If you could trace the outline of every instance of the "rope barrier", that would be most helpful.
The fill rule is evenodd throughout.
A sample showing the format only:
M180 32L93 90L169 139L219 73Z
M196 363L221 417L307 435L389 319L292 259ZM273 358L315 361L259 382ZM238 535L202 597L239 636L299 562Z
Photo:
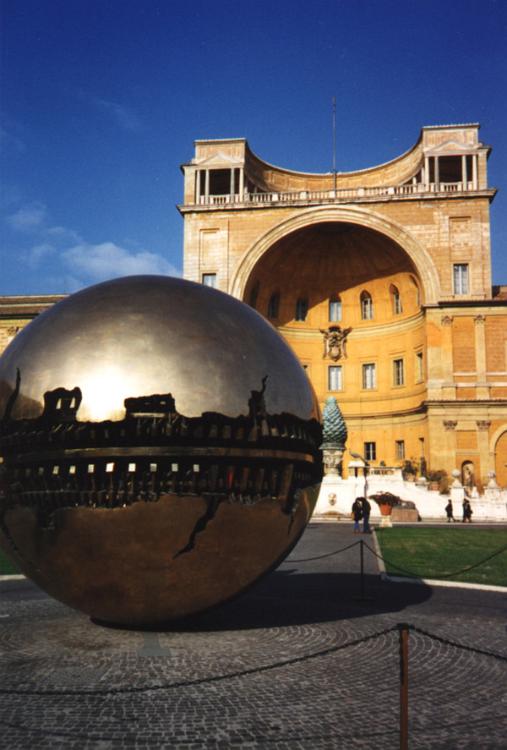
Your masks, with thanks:
M332 551L332 552L317 556L308 558L292 560L293 559L287 559L283 561L284 564L288 564L306 562L322 559L336 555L348 550L362 543L360 539L347 546L338 550Z
M158 685L122 688L114 688L94 690L46 690L0 689L0 695L55 696L74 696L95 695L100 696L138 693L196 686L196 685L213 683L228 679L256 674L283 667L288 666L335 653L344 649L364 643L398 630L396 625L385 629L340 645L334 646L312 653L284 660L261 666L224 674L211 676L196 680L186 680Z
M506 551L507 549L507 544L501 548L482 560L460 570L445 574L436 575L432 575L432 578L441 579L451 578L479 567L490 560ZM394 568L407 574L408 576L420 578L422 574L411 571L408 571L402 567L396 564L379 554L365 542L363 542L364 546L377 558L381 560L389 566Z
M498 653L476 648L472 646L461 644L451 640L435 634L413 625L407 625L411 631L419 633L434 640L442 643L446 645L482 655L490 656L499 660L507 662L507 656Z
M291 564L308 562L328 558L342 553L360 544L364 545L377 559L381 560L389 566L405 574L410 577L420 578L421 574L406 569L389 560L383 556L379 554L363 540L358 540L345 547L322 555L306 558L291 560L293 559L285 559L282 564ZM487 557L478 562L471 565L450 573L432 575L432 578L439 579L453 578L454 577L470 571L480 566L499 555L507 551L507 544L505 546L497 550Z
M142 693L148 692L183 688L220 682L229 679L257 674L330 655L351 647L356 646L400 630L400 623L376 632L347 642L336 646L332 646L319 651L264 665L194 680L183 680L171 683L134 687L87 690L44 690L14 689L4 688L0 689L0 695L67 697L68 696L105 696ZM428 631L412 624L403 624L404 628L450 647L456 648L477 654L494 658L500 661L507 662L507 656L491 651L460 643Z

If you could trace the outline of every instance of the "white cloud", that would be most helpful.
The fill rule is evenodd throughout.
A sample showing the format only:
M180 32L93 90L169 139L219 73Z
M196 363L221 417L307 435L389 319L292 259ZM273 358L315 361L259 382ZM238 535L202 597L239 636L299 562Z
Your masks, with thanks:
M49 258L47 257L52 256L57 252L54 246L45 242L32 247L27 256L28 264L33 268L38 268L43 260Z
M27 234L36 244L20 252L20 260L26 268L39 273L41 288L50 287L70 293L90 284L122 276L150 274L180 276L180 271L162 256L144 249L129 242L135 249L128 249L110 241L95 244L87 242L75 230L59 225L50 225L50 220L44 204L36 202L21 207L15 212L5 217L5 221L15 230Z
M0 126L0 146L2 150L8 149L7 150L11 149L19 153L23 153L26 151L26 147L23 141L11 132Z
M141 124L137 115L129 108L116 102L96 97L92 97L93 103L99 108L111 115L113 118L122 129L133 132L138 132L141 128Z
M83 241L80 235L75 231L62 226L53 226L45 229L45 234L57 240L75 242L81 243Z
M35 202L17 210L15 213L6 217L6 222L14 229L18 231L26 231L30 232L35 230L39 230L45 221L47 216L46 207L41 203Z
M81 243L67 250L62 253L63 262L72 276L82 278L84 284L122 276L143 274L180 275L179 271L171 264L161 256L148 251L132 252L111 242L105 242L98 244Z

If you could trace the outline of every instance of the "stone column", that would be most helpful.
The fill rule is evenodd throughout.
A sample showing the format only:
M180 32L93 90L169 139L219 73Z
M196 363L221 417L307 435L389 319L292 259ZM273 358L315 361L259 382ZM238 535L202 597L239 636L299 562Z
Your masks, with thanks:
M478 315L474 317L475 331L475 345L476 367L477 376L476 395L477 399L488 399L490 395L490 390L487 384L486 369L486 352L485 329L485 315Z
M453 351L452 328L453 319L452 316L446 315L441 318L442 331L441 354L442 378L443 378L442 389L442 398L452 400L456 400L456 387L454 383L453 368Z
M208 204L209 202L209 197L210 177L210 173L209 169L205 169L205 203Z
M439 189L439 157L435 155L434 160L434 174L435 190L438 191Z
M467 175L467 160L466 155L462 155L461 159L462 165L462 189L465 191L467 188L467 184L468 180Z
M239 198L240 202L243 202L244 198L244 167L240 167L239 184Z
M457 420L444 420L443 425L445 433L445 446L442 455L443 468L449 471L449 466L456 466L456 434Z
M230 171L230 193L231 201L233 201L235 182L235 169L233 166Z
M429 191L430 180L429 157L425 155L424 159L424 163L422 179L424 185L426 190Z
M473 189L476 190L478 189L478 155L474 154L472 159L473 169L473 174L472 179L473 185Z
M201 174L200 170L196 170L195 173L196 182L195 185L195 202L197 205L200 201L200 192Z
M489 450L489 429L491 425L491 422L487 420L476 420L477 432L477 441L480 459L480 479L486 478L492 472L494 473L495 462L494 459L494 454L492 455Z

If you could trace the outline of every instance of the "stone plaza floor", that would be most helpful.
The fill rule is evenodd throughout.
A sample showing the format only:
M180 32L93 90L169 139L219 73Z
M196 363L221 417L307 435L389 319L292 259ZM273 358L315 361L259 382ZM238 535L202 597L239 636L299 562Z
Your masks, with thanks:
M26 580L2 581L0 587L0 746L8 750L20 748L60 749L173 748L180 750L244 748L282 750L341 748L393 749L399 747L399 642L396 623L407 622L419 629L409 635L410 748L503 749L507 746L507 605L504 593L381 582L375 558L366 551L364 589L359 582L359 546L340 554L325 556L358 540L349 525L312 522L287 561L240 598L220 608L160 632L140 632L96 626L86 617L53 600Z

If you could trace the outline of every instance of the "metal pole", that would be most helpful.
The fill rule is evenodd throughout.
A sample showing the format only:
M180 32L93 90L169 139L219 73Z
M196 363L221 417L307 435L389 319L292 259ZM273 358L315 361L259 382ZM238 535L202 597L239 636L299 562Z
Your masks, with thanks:
M336 98L337 97L333 96L332 101L332 119L333 141L333 165L334 187L334 191L336 191L337 185L336 160Z
M400 750L408 750L408 655L409 625L406 623L398 623L399 637L400 663Z
M364 597L364 544L363 540L360 540L360 595L362 600Z

